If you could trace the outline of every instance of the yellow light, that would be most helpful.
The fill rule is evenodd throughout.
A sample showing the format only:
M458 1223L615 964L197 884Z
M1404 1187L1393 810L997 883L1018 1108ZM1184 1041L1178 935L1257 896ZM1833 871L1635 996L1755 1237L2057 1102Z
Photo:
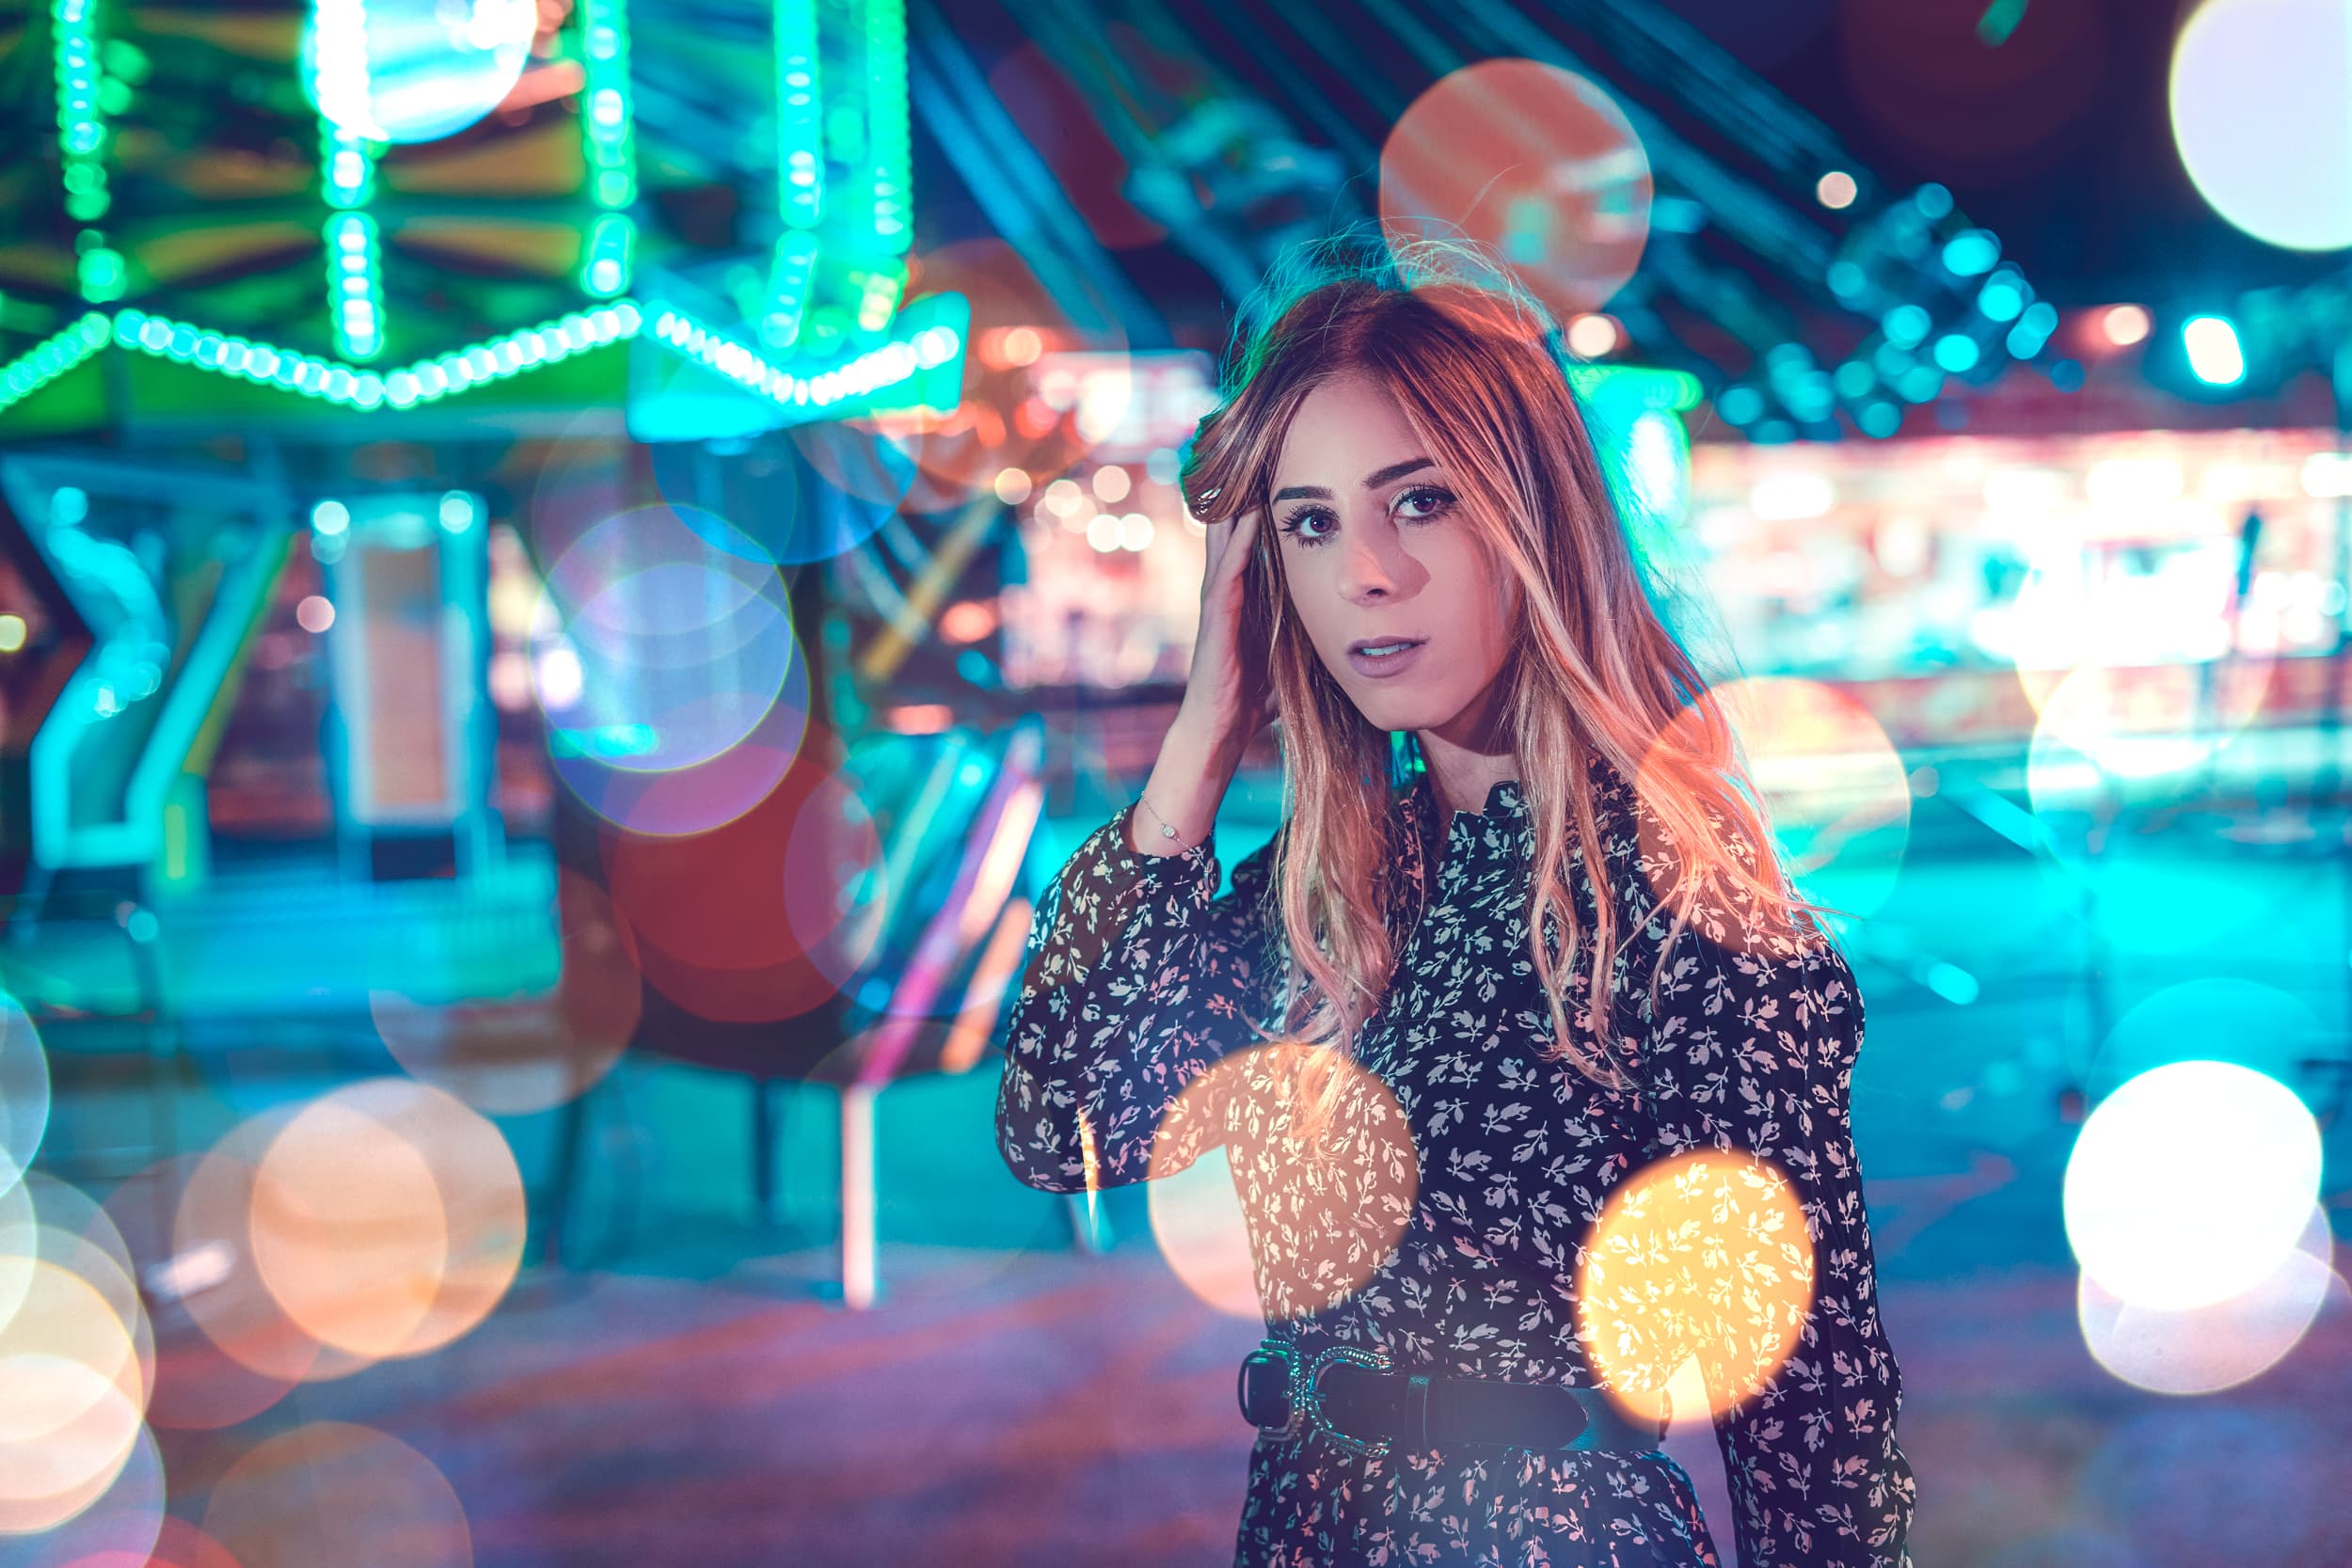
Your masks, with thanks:
M2146 340L2152 326L2150 314L2145 308L2135 304L2123 304L2109 308L2100 318L2102 330L2108 341L2119 347L2130 346Z
M1567 328L1567 343L1572 352L1581 358L1590 359L1603 356L1614 351L1620 343L1620 333L1616 323L1605 314L1588 313L1572 318Z
M1724 1417L1770 1386L1795 1347L1812 1304L1815 1271L1811 1239L1803 1207L1781 1172L1745 1152L1705 1149L1665 1159L1629 1178L1610 1199L1581 1263L1578 1283L1578 1332L1605 1387L1640 1415L1665 1416L1685 1366L1696 1358L1712 1415Z
M0 614L0 653L13 653L23 648L27 639L28 627L24 618L12 613Z

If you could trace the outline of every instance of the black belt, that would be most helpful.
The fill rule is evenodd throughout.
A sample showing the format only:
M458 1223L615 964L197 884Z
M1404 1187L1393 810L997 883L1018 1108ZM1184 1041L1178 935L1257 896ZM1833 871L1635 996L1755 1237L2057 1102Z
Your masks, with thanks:
M1329 1346L1306 1362L1288 1342L1269 1338L1241 1363L1239 1396L1243 1416L1268 1435L1287 1439L1312 1433L1350 1451L1378 1457L1396 1442L1411 1452L1479 1446L1554 1451L1656 1451L1665 1433L1663 1420L1633 1418L1600 1389L1395 1372L1385 1350Z

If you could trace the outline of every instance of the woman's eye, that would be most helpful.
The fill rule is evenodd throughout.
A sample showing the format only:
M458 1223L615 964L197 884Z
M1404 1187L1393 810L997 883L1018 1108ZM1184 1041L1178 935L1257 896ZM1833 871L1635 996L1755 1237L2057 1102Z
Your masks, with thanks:
M1323 542L1328 535L1326 514L1319 509L1309 508L1294 514L1281 524L1281 531L1294 537L1303 546L1310 546Z
M1412 514L1413 520L1427 520L1441 515L1454 504L1455 499L1449 491L1434 486L1422 486L1404 492L1399 498L1400 504L1426 508Z

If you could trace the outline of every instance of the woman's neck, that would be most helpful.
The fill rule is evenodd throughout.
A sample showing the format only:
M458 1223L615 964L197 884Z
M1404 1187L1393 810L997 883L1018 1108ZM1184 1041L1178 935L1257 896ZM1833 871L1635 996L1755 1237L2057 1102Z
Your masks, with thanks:
M1494 784L1518 776L1517 757L1512 751L1486 752L1454 742L1438 731L1415 732L1441 806L1450 812L1482 813Z

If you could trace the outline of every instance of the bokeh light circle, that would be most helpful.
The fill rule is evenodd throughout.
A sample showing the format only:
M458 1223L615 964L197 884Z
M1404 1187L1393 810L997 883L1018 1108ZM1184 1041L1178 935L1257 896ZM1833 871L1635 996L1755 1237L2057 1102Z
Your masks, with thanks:
M307 84L326 121L358 137L412 145L443 139L483 119L505 100L521 77L540 19L533 0L335 0L317 6L306 53L316 75Z
M803 801L787 836L782 868L785 911L794 937L810 960L836 988L848 984L868 959L894 907L882 845L870 809L851 780L838 772L819 776Z
M2264 242L2293 250L2326 251L2352 245L2352 8L2342 0L2206 0L2179 30L2169 72L2169 106L2175 147L2193 183L2214 210L2232 225Z
M2346 1283L2333 1271L2333 1240L2326 1209L2315 1205L2299 1239L2273 1271L2249 1289L2217 1302L2175 1310L2132 1304L2106 1290L2086 1272L2078 1282L2077 1317L2086 1344L2097 1361L2117 1378L2151 1391L2175 1395L2206 1395L2248 1382L2280 1362L2300 1343L2329 1296L2346 1297Z
M520 1175L501 1134L476 1112L444 1091L404 1079L376 1079L338 1090L305 1106L274 1137L257 1173L251 1238L262 1278L287 1315L322 1343L370 1358L413 1355L439 1347L469 1329L496 1305L515 1277L523 1243L524 1202Z
M394 1132L354 1109L329 1099L310 1105L293 1117L273 1141L257 1173L251 1241L262 1280L281 1307L302 1329L323 1342L372 1359L389 1355L419 1326L445 1267L449 1242L438 1192L423 1158Z
M621 767L575 748L558 748L550 757L552 770L574 798L603 821L638 836L682 837L707 832L732 823L775 791L789 770L804 740L810 698L807 659L796 649L787 672L782 692L746 738L702 762L657 773Z
M2088 663L2073 669L2042 691L2035 738L2051 738L2096 765L2102 772L2121 778L2151 778L2195 768L2234 740L2260 710L2268 692L2271 666L2267 661L2247 663L2234 660L2212 663L2169 663L2134 668Z
M18 1561L0 1545L0 1568L242 1568L229 1552L196 1527L161 1511L161 1462L156 1465L158 1511L153 1537L146 1545L138 1545L139 1518L127 1509L117 1513L109 1501L102 1506L106 1517L88 1532L89 1546L84 1551L82 1531L72 1531L72 1549L48 1560Z
M730 1022L772 1022L803 1014L834 999L874 949L890 899L879 838L854 785L827 768L818 753L832 750L831 737L797 759L776 788L736 818L700 834L655 838L612 830L601 841L614 905L635 934L637 958L646 981L670 1000L702 1019Z
M243 1210L236 1210L234 1229L204 1214L200 1197L183 1232L180 1228L184 1200L207 1155L189 1154L156 1163L114 1186L103 1204L133 1259L148 1304L154 1351L154 1372L147 1419L157 1428L211 1430L232 1425L272 1406L297 1383L301 1369L275 1377L256 1370L224 1352L198 1321L191 1304L222 1302L233 1308L242 1274L246 1291L267 1302L251 1270ZM213 1168L217 1189L217 1178L242 1170L248 1181L251 1168L222 1155Z
M2105 1100L2124 1083L2156 1068L2182 1061L2228 1061L2265 1075L2295 1090L2316 1114L2328 1091L2299 1065L2323 1052L2333 1036L2303 1001L2273 987L2235 978L2211 977L2168 986L2133 1006L2113 1026L2090 1061L2084 1086L2093 1102Z
M1676 1388L1692 1386L1683 1368L1696 1359L1710 1412L1720 1419L1769 1386L1796 1345L1812 1305L1815 1278L1814 1247L1804 1209L1785 1175L1757 1157L1735 1151L1706 1149L1667 1157L1632 1175L1611 1196L1578 1269L1577 1333L1605 1387L1628 1407L1646 1417L1669 1417Z
M724 517L771 561L787 567L830 560L866 541L908 497L917 472L914 461L873 432L836 420L822 420L726 443L723 450L694 442L657 442L648 456L653 482L668 502Z
M201 1527L245 1568L310 1568L349 1560L351 1542L367 1542L369 1568L470 1568L473 1559L470 1531L457 1496L439 1469L419 1450L384 1433L347 1422L311 1422L267 1438L240 1458L211 1488Z
M0 991L0 1193L6 1193L30 1166L47 1128L51 1106L51 1086L45 1050L30 1017L13 997Z
M30 1262L39 1256L38 1227L40 1223L28 1183L21 1181L0 1187L0 1329L4 1327L13 1315L30 1282Z
M559 752L590 756L607 767L634 772L666 773L706 763L747 739L774 707L800 656L788 601L772 560L723 519L690 507L651 506L610 517L571 545L548 570L531 632L532 687Z
M95 1292L129 1338L133 1363L118 1372L111 1365L102 1370L119 1384L125 1397L144 1415L151 1395L155 1372L155 1344L131 1256L108 1216L87 1196L69 1184L41 1173L33 1173L9 1195L0 1196L0 1344L20 1314L40 1308L35 1291L48 1277L42 1271L59 1271ZM21 1324L26 1334L38 1334L40 1326L27 1320Z
M0 1534L25 1534L53 1528L87 1508L107 1491L129 1462L144 1431L145 1384L134 1334L97 1287L64 1267L40 1259L33 1262L16 1312L0 1332Z
M125 1393L138 1404L143 1416L151 1397L155 1378L156 1350L151 1326L139 1290L132 1275L107 1251L81 1232L43 1224L36 1233L37 1256L32 1261L63 1271L93 1289L131 1338L133 1364L122 1380Z
M0 1568L239 1568L233 1561L174 1561L160 1555L160 1541L169 1528L163 1462L152 1432L137 1424L120 1462L94 1487L88 1482L51 1509L72 1505L70 1515L30 1531L11 1533L0 1526ZM108 1389L107 1400L120 1401L119 1391ZM125 1419L119 1406L109 1419ZM10 1457L0 1448L0 1463ZM0 1515L12 1512L0 1503Z
M1154 1175L1148 1191L1148 1211L1155 1244L1176 1275L1194 1296L1221 1313L1247 1320L1259 1319L1262 1311L1247 1222L1224 1148L1210 1149L1182 1169Z
M1391 1091L1374 1074L1335 1051L1285 1041L1246 1049L1221 1057L1184 1089L1162 1120L1148 1156L1150 1220L1163 1255L1186 1289L1220 1311L1242 1317L1299 1318L1342 1306L1355 1296L1393 1254L1413 1216L1421 1169L1409 1124ZM1216 1161L1204 1155L1221 1146L1230 1181L1216 1180Z
M225 1356L251 1373L254 1381L207 1379L185 1424L201 1427L229 1424L222 1419L242 1399L270 1402L285 1386L340 1378L373 1364L373 1358L325 1344L297 1323L278 1301L260 1271L255 1235L262 1160L299 1107L284 1106L262 1113L230 1130L183 1174L169 1173L179 1188L167 1259L184 1275L180 1303L196 1326Z
M1450 72L1418 96L1391 127L1380 155L1379 210L1383 231L1391 248L1407 249L1415 241L1466 239L1481 245L1559 318L1602 308L1635 273L1648 237L1652 185L1648 158L1636 132L1605 89L1581 75L1539 61L1503 57L1476 62Z
M2177 1310L2205 1306L2249 1291L2273 1273L2296 1243L2318 1194L2322 1154L2318 1128L2299 1099L2277 1080L2233 1063L2198 1060L2162 1066L2125 1082L2087 1117L2068 1162L2062 1193L2066 1233L2082 1269L2107 1293L2134 1306Z
M1909 844L1911 796L1907 769L1883 725L1852 697L1821 683L1788 677L1756 677L1723 682L1678 714L1654 742L1638 781L1646 795L1670 787L1669 768L1703 748L1706 722L1711 716L1728 724L1740 741L1788 874L1801 894L1863 917L1877 912L1893 894Z

